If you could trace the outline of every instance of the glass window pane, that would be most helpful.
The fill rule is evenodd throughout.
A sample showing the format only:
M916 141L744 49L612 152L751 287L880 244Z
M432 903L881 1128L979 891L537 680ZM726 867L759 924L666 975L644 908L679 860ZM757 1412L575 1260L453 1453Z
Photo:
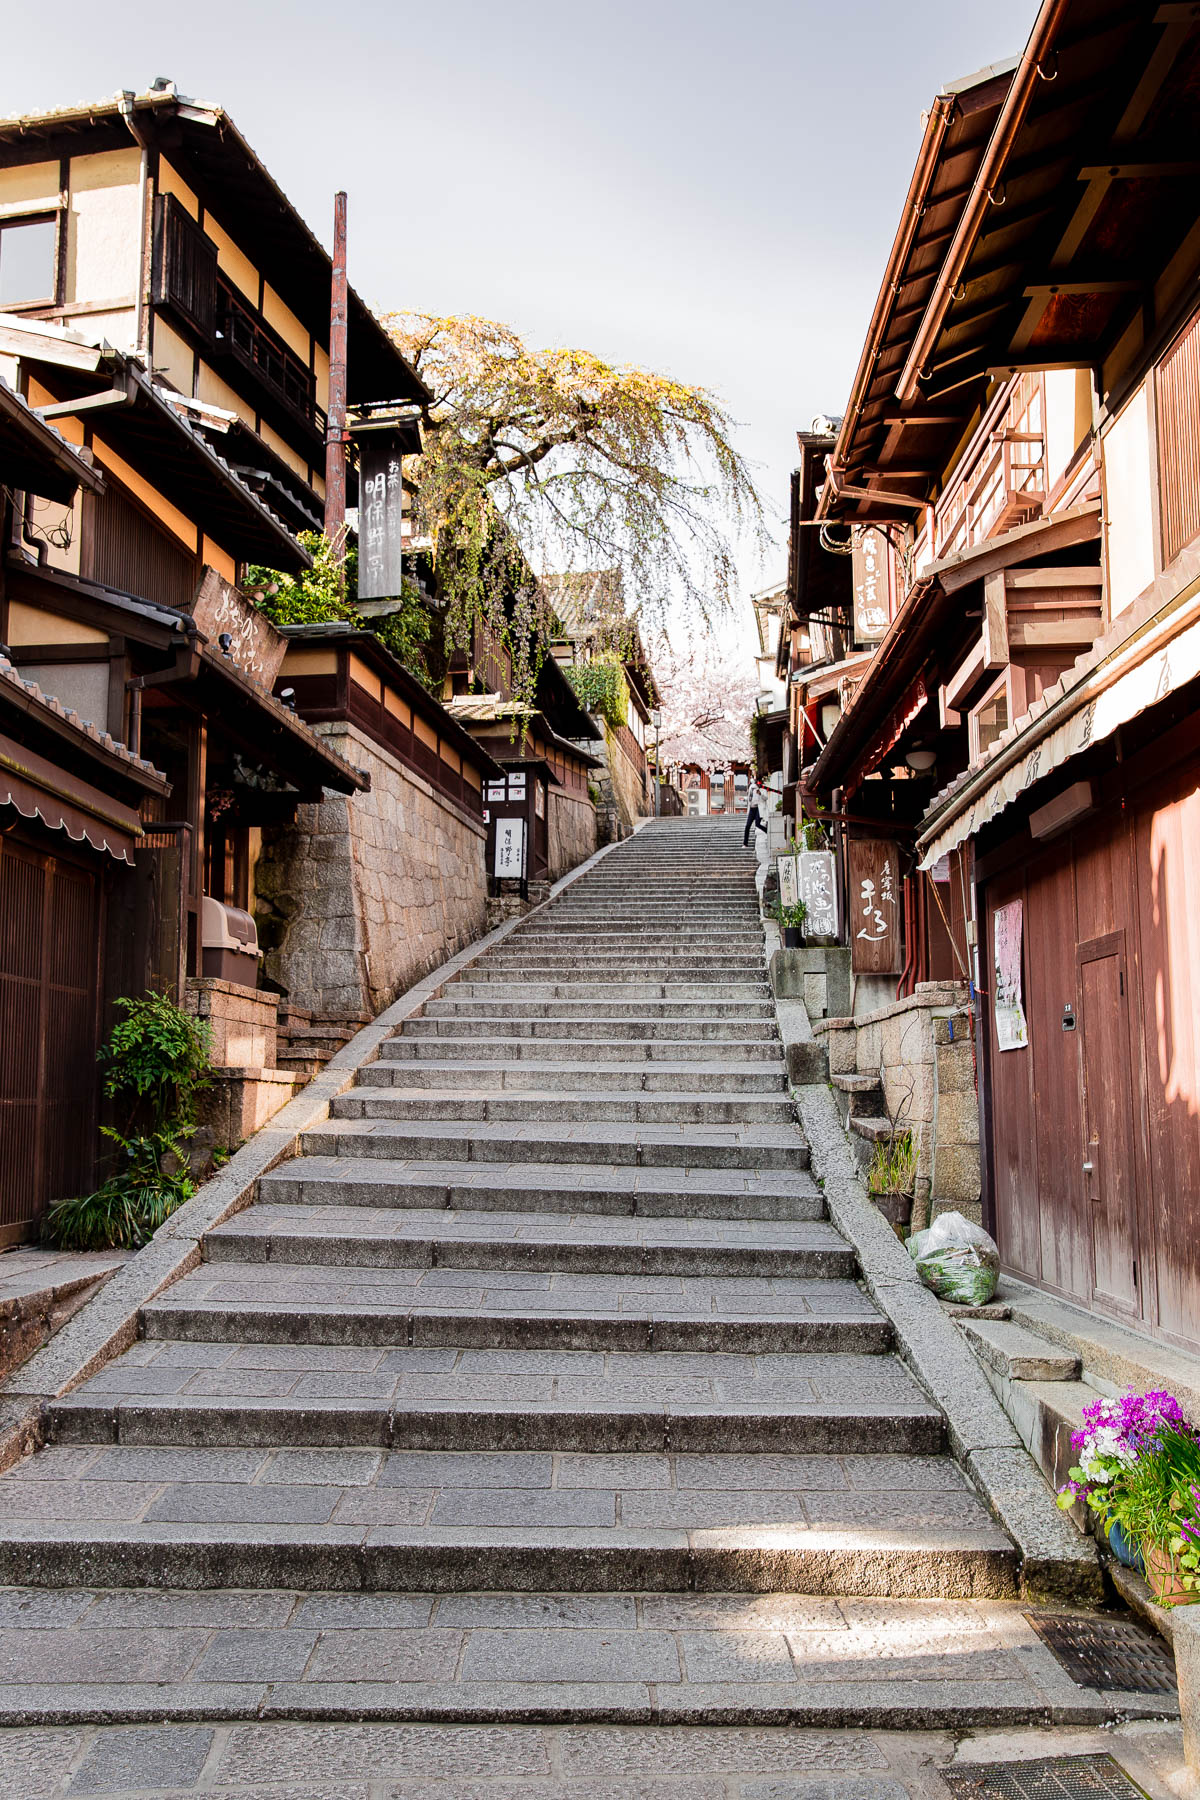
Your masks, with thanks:
M55 290L54 261L56 229L55 221L51 220L15 223L0 228L0 307L40 300L53 300Z

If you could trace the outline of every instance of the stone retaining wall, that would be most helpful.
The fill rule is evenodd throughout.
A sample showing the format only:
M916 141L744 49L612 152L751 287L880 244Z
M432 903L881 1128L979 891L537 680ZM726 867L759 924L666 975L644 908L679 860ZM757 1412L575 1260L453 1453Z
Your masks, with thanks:
M551 787L549 791L548 812L548 874L551 881L555 881L595 853L597 846L597 821L595 808L586 793L580 795L568 789Z
M318 804L301 805L294 825L264 832L262 853L256 871L257 913L267 972L294 1004L319 1016L366 1021L391 1003L395 996L484 932L486 917L486 827L354 727L340 720L314 727L344 758L371 775L371 790L348 797L329 794Z

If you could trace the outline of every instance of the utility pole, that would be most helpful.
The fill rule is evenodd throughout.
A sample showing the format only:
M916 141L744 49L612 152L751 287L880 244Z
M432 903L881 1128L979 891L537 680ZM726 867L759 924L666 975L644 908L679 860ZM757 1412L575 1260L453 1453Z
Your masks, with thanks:
M347 324L348 307L346 250L347 228L347 194L341 190L335 197L329 356L329 397L326 432L325 495L325 535L332 542L338 542L345 524L346 498L345 460L346 456Z

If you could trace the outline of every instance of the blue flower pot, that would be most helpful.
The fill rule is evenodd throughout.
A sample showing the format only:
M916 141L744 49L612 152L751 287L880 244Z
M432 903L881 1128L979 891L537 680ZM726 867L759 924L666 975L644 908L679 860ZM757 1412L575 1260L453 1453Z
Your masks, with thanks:
M1144 1558L1140 1549L1132 1543L1122 1526L1114 1521L1108 1529L1108 1541L1113 1553L1121 1564L1132 1569L1139 1574L1144 1574L1145 1570Z

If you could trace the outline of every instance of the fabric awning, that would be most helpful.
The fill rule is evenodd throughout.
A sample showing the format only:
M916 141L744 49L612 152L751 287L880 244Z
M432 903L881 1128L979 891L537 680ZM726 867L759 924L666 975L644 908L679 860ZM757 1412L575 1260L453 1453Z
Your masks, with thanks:
M0 735L0 805L11 805L26 819L38 818L50 830L62 830L75 842L86 841L93 849L132 865L136 842L143 834L138 812L6 736Z
M1024 739L1030 746L979 786L967 782L918 842L920 869L926 870L1000 814L1030 788L1070 760L1200 675L1200 599L1194 591L1184 609L1175 608L1157 627L1115 652L1042 714L1008 747L1015 751ZM1178 630L1181 609L1192 620Z

